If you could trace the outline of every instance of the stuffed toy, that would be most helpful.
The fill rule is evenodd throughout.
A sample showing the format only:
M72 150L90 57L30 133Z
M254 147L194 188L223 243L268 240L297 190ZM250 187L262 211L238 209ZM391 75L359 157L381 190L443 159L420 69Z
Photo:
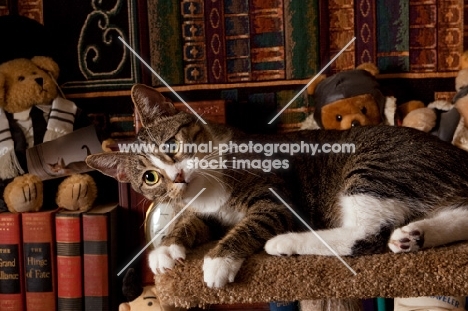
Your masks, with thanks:
M128 302L121 303L119 306L119 311L173 311L182 310L182 308L177 308L169 306L162 306L158 298L156 293L156 289L154 285L142 287L136 279L134 269L130 268L126 273L124 277L123 282L122 290L125 297L127 298Z
M397 112L401 125L415 128L432 134L445 141L450 142L460 148L468 151L468 116L468 50L462 55L461 68L455 80L455 84L456 94L451 102L441 100L435 101L426 106L422 102L416 101L407 102L397 107Z
M468 51L465 51L462 56L461 64L461 68L455 80L455 88L457 92L452 101L456 109L460 114L461 118L460 123L457 134L454 138L453 144L460 148L468 151Z
M382 124L406 126L430 133L445 141L449 141L462 148L468 148L468 134L464 134L460 115L459 111L463 111L468 115L468 97L466 97L466 104L461 100L455 110L455 104L442 100L435 101L426 106L422 101L413 100L396 106L396 98L389 96L384 96L375 77L378 71L375 65L370 63L365 63L352 70L340 72L330 77L321 76L309 86L308 93L315 98L315 112L305 120L301 129L313 129L317 128L345 130L354 126L367 125L378 125ZM468 68L461 70L457 79L459 81L457 89L462 89L462 85L468 86ZM467 137L466 141L463 137Z
M305 120L301 129L311 129L318 128L344 130L355 126L389 124L393 126L396 106L396 99L393 97L388 97L384 96L375 77L378 72L376 66L370 63L359 65L356 69L337 73L329 77L322 75L315 80L308 88L308 94L313 96L315 100L315 112Z
M26 149L40 143L55 139L73 131L77 109L74 103L58 96L58 87L55 83L59 73L59 67L50 57L37 56L30 59L22 58L10 60L0 64L0 179L4 187L4 202L10 212L24 212L37 211L42 207L43 199L43 186L41 180L36 176L27 173L26 167ZM92 178L88 175L72 175L64 180L58 188L56 200L58 206L71 210L86 210L90 208L97 194L96 186Z

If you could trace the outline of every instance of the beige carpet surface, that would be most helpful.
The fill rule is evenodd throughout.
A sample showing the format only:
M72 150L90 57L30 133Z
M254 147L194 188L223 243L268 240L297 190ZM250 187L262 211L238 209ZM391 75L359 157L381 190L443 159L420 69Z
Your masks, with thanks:
M245 261L234 282L221 289L210 289L204 285L202 267L203 257L210 245L204 245L189 253L184 265L179 265L168 274L155 276L155 284L161 300L165 303L181 307L202 307L211 304L247 303L332 298L409 297L435 295L446 295L461 296L468 295L468 243L459 243L449 246L436 248L409 254L398 254L388 253L369 256L342 258L358 273L354 275L337 258L311 255L307 256L277 257L262 253L256 254Z

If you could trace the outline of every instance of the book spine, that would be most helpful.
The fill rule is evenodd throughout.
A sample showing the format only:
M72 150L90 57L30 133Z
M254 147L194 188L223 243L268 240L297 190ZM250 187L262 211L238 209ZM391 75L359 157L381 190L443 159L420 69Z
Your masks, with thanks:
M82 222L83 238L83 265L84 275L83 279L84 285L84 310L88 311L99 310L110 310L109 301L110 303L109 290L109 257L108 232L109 226L108 219L106 214L84 214Z
M303 79L311 77L319 71L320 60L319 57L319 46L317 43L319 40L319 23L318 0L306 0L302 1L284 1L284 10L285 68L285 75L286 79Z
M204 19L204 0L182 0L181 3L182 28L183 48L184 80L186 84L208 83L207 73L205 24Z
M328 2L329 24L329 49L330 57L335 57L346 44L350 42L355 35L354 16L354 0L332 0ZM355 56L355 43L352 43L331 65L331 73L341 72L339 71L354 69L356 65Z
M17 213L0 213L0 262L2 263L0 266L0 310L25 311L24 293L25 294L23 272L22 240L21 235L21 214Z
M298 303L296 302L282 302L277 301L273 302L270 302L269 305L269 310L272 311L295 311L299 310Z
M328 0L318 0L319 2L318 6L319 10L319 48L320 68L324 68L331 59L329 48L330 44L330 38L329 34L330 22L329 17ZM324 70L325 75L330 73L330 69L329 67Z
M437 2L438 30L438 46L437 50L438 54L438 71L458 71L460 68L461 60L461 56L463 52L463 18L464 0L445 0Z
M151 42L149 47L151 67L170 85L184 84L182 46L182 40L180 30L181 19L180 8L180 3L172 1L148 0L147 4L148 16L149 42ZM163 84L156 76L152 76L152 85L157 86Z
M80 213L67 213L66 212L56 214L55 222L56 228L56 241L57 263L57 280L58 310L82 310L83 304L83 284L82 273L83 269L82 264L83 255L82 251L81 218Z
M25 274L25 286L26 310L31 311L45 311L56 310L57 306L56 301L57 290L56 277L56 269L54 211L45 211L44 212L26 213L22 213L23 246L23 250Z
M225 100L209 100L205 101L188 102L189 106L197 112L197 114L202 115L204 119L213 122L222 124L226 123L226 110L225 106L226 106ZM191 112L185 104L181 103L174 103L175 107L179 110L191 113Z
M384 0L376 0L376 14L377 52L377 65L381 73L402 72L409 72L409 0L403 0L388 1Z
M357 66L363 63L371 63L376 64L376 5L375 1L361 0L355 0L355 13L356 17L355 21L356 23L355 27L356 37L355 45L356 59L355 61Z
M463 22L463 37L464 35L463 44L463 49L464 51L468 50L468 1L464 1L463 12L463 17L464 15Z
M249 7L248 0L225 0L224 4L225 30L226 68L227 82L243 82L251 80L251 66L250 43L250 30Z
M413 72L432 72L437 70L437 9L436 0L409 0L409 49L410 71Z
M298 97L290 104L289 103L294 96L296 95L297 91L293 90L283 90L276 93L276 99L277 107L278 111L282 110L285 106L289 104L288 108L286 108L279 118L280 120L278 126L279 132L286 132L300 129L302 124L312 111L308 100L307 94L304 92Z
M253 81L272 80L285 79L285 61L284 38L283 4L283 0L272 0L268 1L260 0L250 0L250 36L252 79Z
M208 79L208 83L226 83L226 58L224 41L225 43L224 16L224 4L223 0L205 0L205 28L207 61Z
M44 18L43 1L25 0L21 1L10 1L8 2L13 2L17 4L18 15L22 16L26 16L42 24L44 24ZM15 13L17 12L13 12L11 13Z

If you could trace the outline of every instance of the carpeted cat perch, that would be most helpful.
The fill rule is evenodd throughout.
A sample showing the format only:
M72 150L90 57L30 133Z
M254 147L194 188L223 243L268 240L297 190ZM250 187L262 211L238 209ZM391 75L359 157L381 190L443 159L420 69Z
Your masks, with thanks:
M168 274L155 276L155 284L162 302L179 307L205 307L210 304L250 303L276 301L308 300L330 298L408 297L438 295L466 296L468 292L468 242L426 250L415 253L403 254L386 253L359 257L344 257L345 261L358 273L354 276L336 257L312 256L275 257L262 253L256 254L244 262L235 282L222 289L210 289L204 285L202 267L203 257L210 245L203 245L188 254L184 265L179 265Z

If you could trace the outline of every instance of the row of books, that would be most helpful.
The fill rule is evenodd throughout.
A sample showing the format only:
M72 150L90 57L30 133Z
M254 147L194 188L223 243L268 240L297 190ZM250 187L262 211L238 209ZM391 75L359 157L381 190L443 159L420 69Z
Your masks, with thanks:
M468 9L463 0L335 0L331 1L319 0L292 1L280 0L184 0L168 3L155 0L148 0L148 13L151 65L170 85L210 83L222 83L290 79L305 79L313 76L355 36L355 41L331 66L331 73L354 68L364 62L376 63L382 73L401 72L445 72L458 70L464 46L464 14ZM154 77L153 84L160 85L161 81Z
M75 310L118 310L115 288L117 243L116 238L118 204L106 204L95 207L86 213L57 210L43 211L32 213L0 213L0 310L31 311Z
M318 54L317 36L318 32L318 10L317 1L251 0L183 0L169 4L154 0L148 0L148 18L150 41L151 66L171 85L207 83L220 83L288 79L299 79L309 77L317 72L317 65L314 60ZM155 78L153 81L156 86L162 83Z

